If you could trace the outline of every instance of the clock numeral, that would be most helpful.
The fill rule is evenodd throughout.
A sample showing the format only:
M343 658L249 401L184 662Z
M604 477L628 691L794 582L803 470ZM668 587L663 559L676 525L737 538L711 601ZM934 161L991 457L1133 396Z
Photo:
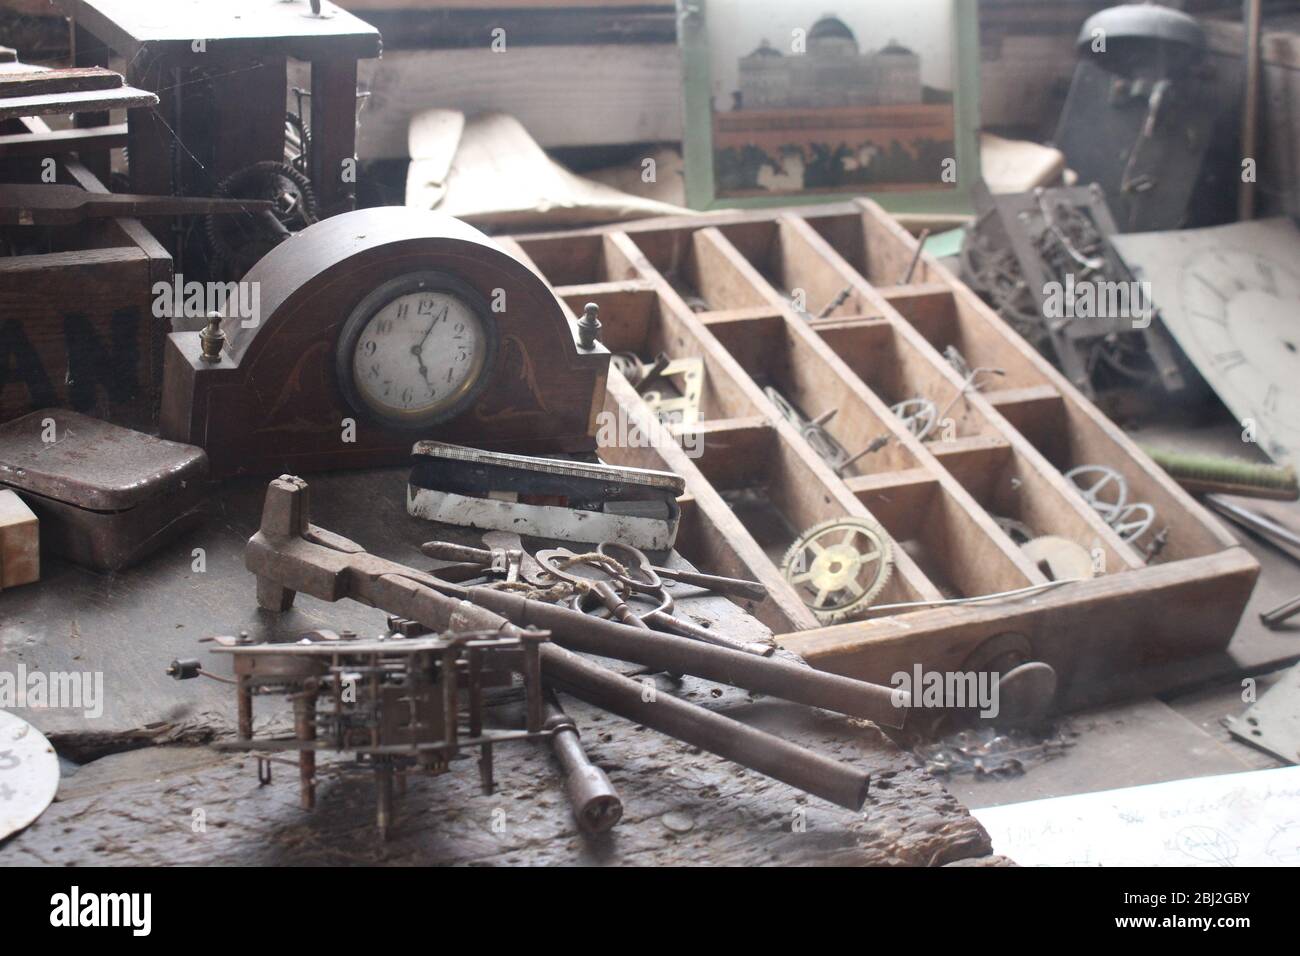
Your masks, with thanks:
M396 319L403 319L409 314L409 302L398 302L396 313Z
M385 335L391 333L394 327L394 320L390 319L381 319L376 322L376 326L378 334Z
M377 343L372 338L363 343L362 348L363 353L368 357L372 357L375 355L377 348Z
M1270 384L1265 394L1263 401L1264 409L1270 413L1277 413L1279 405L1280 389L1276 384Z

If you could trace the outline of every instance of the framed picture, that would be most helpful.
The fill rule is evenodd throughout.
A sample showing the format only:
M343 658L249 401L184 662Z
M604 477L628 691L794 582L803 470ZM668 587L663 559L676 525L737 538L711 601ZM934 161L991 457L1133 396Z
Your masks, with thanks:
M685 152L687 204L696 209L786 204L869 195L893 212L970 212L970 189L979 178L977 4L971 0L842 0L821 15L811 14L807 0L678 0L685 97Z

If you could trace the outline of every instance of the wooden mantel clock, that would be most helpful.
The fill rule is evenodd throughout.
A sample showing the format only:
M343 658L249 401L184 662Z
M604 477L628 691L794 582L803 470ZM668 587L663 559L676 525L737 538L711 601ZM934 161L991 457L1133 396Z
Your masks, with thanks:
M308 227L277 246L245 275L261 302L256 319L225 318L220 325L226 339L216 360L204 356L202 332L173 333L166 344L161 436L200 446L207 451L214 475L294 473L406 463L415 440L431 439L489 449L541 454L592 450L610 356L599 343L584 349L566 312L542 279L471 226L443 215L398 206L344 213Z

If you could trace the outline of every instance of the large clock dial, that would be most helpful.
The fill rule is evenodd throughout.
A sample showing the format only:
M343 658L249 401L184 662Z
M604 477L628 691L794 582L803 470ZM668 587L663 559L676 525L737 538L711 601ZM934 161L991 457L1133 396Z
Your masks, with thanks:
M1300 292L1300 275L1274 258L1241 250L1225 249L1199 253L1184 264L1180 277L1181 305L1192 341L1184 344L1199 354L1193 356L1225 402L1240 417L1256 424L1262 446L1272 457L1283 458L1300 450Z
M337 360L340 383L349 402L359 412L393 427L420 428L454 417L470 405L484 385L495 349L495 327L485 302L473 289L453 277L436 273L416 273L388 281L368 294L347 317L339 342Z

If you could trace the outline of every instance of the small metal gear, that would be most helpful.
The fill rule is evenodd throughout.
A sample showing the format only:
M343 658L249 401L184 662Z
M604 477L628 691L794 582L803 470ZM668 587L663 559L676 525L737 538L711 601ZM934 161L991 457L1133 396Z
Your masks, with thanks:
M938 422L938 409L935 403L925 398L918 397L905 400L891 407L891 411L918 440L924 441Z
M231 271L220 278L238 280L249 267L282 241L288 234L299 231L318 220L317 204L309 179L291 165L274 161L263 161L237 171L219 182L214 194L221 197L271 200L275 207L264 215L211 215L206 217L205 230L216 263Z
M866 610L888 583L893 567L891 543L884 530L872 520L849 517L822 522L805 531L786 552L782 564L782 575L823 624L832 624L847 620Z
M1073 484L1080 495L1110 524L1128 502L1128 487L1123 475L1114 469L1102 465L1084 464L1065 472L1064 477Z

